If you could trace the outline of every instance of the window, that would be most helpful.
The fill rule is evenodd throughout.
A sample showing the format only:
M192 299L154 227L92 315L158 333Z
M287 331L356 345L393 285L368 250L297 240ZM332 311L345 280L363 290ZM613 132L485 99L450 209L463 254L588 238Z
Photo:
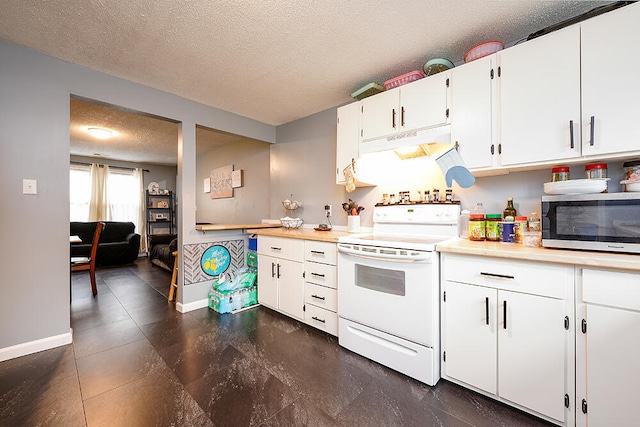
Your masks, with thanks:
M133 222L136 226L137 230L141 230L138 223L138 218L140 210L140 186L138 179L133 170L116 169L110 168L107 178L107 200L108 204L109 220L116 221L128 221Z
M71 165L70 170L70 221L88 221L89 217L89 208L91 193L91 180L90 167L87 165Z

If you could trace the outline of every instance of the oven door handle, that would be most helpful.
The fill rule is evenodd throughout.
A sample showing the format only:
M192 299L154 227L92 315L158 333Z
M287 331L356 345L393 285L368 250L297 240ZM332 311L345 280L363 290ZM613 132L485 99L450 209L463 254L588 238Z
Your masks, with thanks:
M338 251L355 257L373 260L388 261L406 262L410 263L411 262L428 261L433 254L430 252L419 252L408 254L399 255L391 254L382 254L378 253L374 255L364 254L361 251L352 249L347 246L338 245ZM409 252L415 252L414 250Z

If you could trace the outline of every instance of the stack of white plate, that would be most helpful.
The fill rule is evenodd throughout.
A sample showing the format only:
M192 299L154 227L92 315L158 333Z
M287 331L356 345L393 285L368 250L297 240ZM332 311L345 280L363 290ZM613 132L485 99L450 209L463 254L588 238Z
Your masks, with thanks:
M544 183L544 193L552 195L583 194L587 194L600 193L607 190L607 183L610 178L597 178L595 179L580 179L564 181L550 182Z

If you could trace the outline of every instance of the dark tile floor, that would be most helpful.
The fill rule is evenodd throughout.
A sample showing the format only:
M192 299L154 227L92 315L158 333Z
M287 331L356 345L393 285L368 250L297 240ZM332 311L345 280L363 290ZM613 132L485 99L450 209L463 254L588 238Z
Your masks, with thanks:
M206 308L180 315L166 300L171 275L141 258L134 265L97 271L99 296L92 298L87 272L73 273L72 285L71 322L74 333L74 344L0 363L0 425L123 426L410 426L534 426L547 424L535 418L443 380L434 387L427 386L341 348L335 338L263 307L254 308L237 314L220 315Z

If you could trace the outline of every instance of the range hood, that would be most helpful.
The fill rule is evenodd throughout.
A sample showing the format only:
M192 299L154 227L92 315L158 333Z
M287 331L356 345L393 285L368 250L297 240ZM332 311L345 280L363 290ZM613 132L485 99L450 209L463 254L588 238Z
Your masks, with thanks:
M409 158L430 155L429 148L429 144L443 144L449 146L451 145L451 132L450 125L399 133L383 138L360 141L360 154L364 154L385 151L396 150L396 153L402 158ZM421 147L421 149L413 150L416 154L410 154L409 147Z

